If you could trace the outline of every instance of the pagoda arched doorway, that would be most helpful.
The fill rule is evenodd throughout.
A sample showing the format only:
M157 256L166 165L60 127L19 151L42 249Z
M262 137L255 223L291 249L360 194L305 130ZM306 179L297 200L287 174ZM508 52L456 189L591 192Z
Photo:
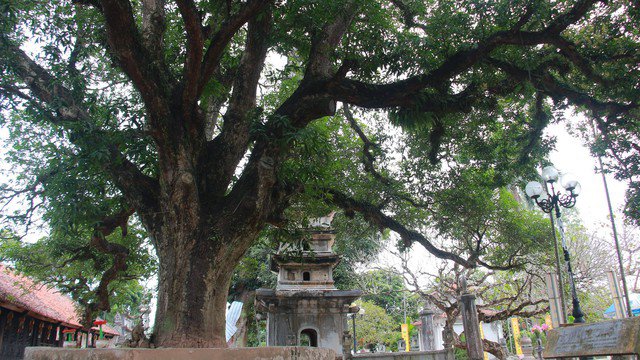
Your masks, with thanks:
M299 344L301 346L318 347L318 334L316 330L312 329L308 328L310 329L305 329L301 331L299 338L300 339Z

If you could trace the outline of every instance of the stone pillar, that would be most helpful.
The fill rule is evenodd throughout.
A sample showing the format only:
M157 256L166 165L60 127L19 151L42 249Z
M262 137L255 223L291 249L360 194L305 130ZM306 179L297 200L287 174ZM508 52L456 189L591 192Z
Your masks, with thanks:
M509 354L509 352L506 339L502 337L499 340L499 344L501 348L504 352L505 354Z
M421 311L419 315L421 320L422 325L420 331L420 351L428 351L435 350L434 327L433 321L434 315L434 310L428 308Z
M626 317L626 310L623 304L623 296L620 291L619 283L617 278L617 274L614 271L610 270L606 272L607 274L610 289L614 302L614 306L616 314L616 319L621 319Z
M547 293L548 293L551 318L553 327L556 328L560 327L560 324L566 323L566 319L564 315L564 310L562 307L561 289L559 288L557 278L557 274L550 272L546 274Z
M523 356L522 360L535 360L535 358L533 355L533 345L531 339L527 336L523 336L521 339L521 344L522 348Z
M453 336L452 331L454 330L448 330L446 326L445 327L442 332L444 350L446 350L446 360L453 360L454 358L453 341Z
M467 293L464 293L460 299L460 313L462 318L468 354L470 360L484 360L481 335L479 329L479 323L477 315L477 309L475 303L475 295Z
M349 332L349 331L345 330L343 333L343 342L342 340L343 348L343 360L348 360L352 359L352 336Z

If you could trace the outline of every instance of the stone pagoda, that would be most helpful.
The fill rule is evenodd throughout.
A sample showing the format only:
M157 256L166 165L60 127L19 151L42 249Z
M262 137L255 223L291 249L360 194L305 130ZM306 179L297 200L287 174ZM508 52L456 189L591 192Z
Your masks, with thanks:
M343 352L343 334L347 329L347 314L358 311L350 306L361 294L361 290L338 290L334 285L333 270L341 258L331 250L336 234L330 227L331 216L312 221L311 237L306 241L308 248L295 252L282 249L271 257L271 270L278 274L276 289L258 289L256 293L256 310L267 315L267 346L307 346L331 348L340 356Z

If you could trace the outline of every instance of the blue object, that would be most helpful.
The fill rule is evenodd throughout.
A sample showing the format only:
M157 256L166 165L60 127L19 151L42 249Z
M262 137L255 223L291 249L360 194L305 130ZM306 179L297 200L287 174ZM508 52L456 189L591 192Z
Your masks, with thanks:
M633 316L639 316L640 314L640 294L636 293L631 293L629 296L631 300L631 304L632 312ZM614 304L610 304L612 305L604 311L606 312L603 313L606 318L614 318L616 313ZM623 301L623 307L627 308L626 307L626 303L625 305Z

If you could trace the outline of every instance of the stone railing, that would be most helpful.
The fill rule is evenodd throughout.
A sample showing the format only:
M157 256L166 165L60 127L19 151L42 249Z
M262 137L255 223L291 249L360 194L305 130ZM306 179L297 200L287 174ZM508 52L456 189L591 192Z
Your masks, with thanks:
M362 353L353 355L352 358L355 360L427 360L445 360L454 358L452 354L447 358L447 350L438 350L436 351L422 351L400 352L376 353Z
M304 360L336 360L336 355L333 349L304 347L273 347L204 349L182 348L139 349L125 348L101 349L70 349L47 347L26 347L24 360L112 360L116 359L131 360L172 360L176 359L185 360Z

